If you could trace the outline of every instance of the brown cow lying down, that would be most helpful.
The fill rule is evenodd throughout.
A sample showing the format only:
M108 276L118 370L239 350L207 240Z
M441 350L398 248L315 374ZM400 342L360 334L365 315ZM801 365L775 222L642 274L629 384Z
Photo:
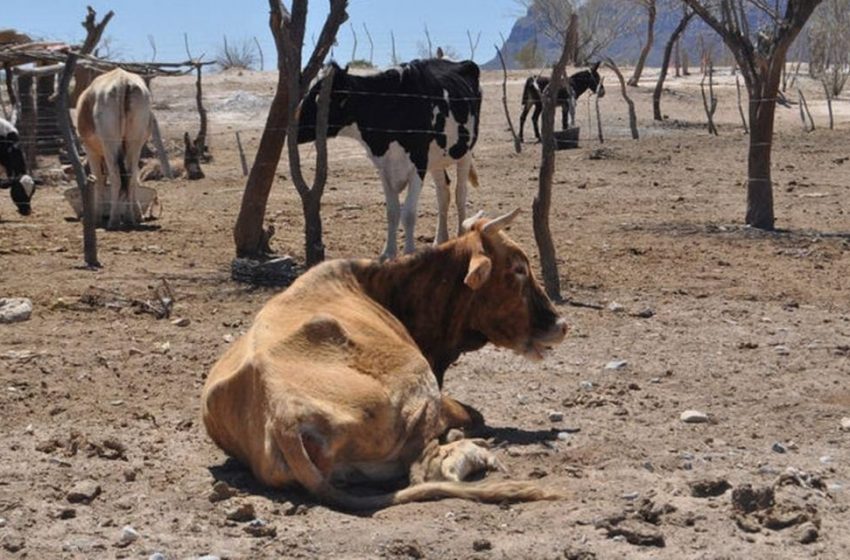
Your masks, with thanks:
M490 342L533 359L541 359L546 350L564 339L567 327L535 280L524 252L499 230L514 218L518 210L491 221L473 218L465 222L468 232L433 249L382 264L366 260L334 260L316 266L265 305L246 334L233 344L211 371L203 391L202 416L210 437L225 451L251 468L255 477L267 485L279 487L298 483L328 504L347 509L374 509L398 503L453 497L492 502L550 499L557 497L528 482L462 482L472 472L499 467L498 459L476 441L463 439L440 446L437 439L450 428L467 426L476 420L462 404L442 395L434 369L443 369L463 352L477 349ZM334 484L359 480L386 481L410 475L410 487L377 496L354 496Z

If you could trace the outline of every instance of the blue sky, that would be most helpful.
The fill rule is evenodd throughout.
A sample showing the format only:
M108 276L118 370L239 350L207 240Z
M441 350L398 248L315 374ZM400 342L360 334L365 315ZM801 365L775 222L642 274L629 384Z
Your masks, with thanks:
M275 57L274 46L268 26L268 0L111 0L3 0L2 27L11 27L39 38L78 42L85 36L81 23L86 13L86 5L92 5L101 17L111 9L116 13L104 32L123 60L150 60L153 52L147 36L152 36L156 44L158 61L181 61L186 59L183 36L186 31L194 57L206 52L207 59L214 58L225 34L233 41L258 39L264 52L266 70L273 68ZM515 19L524 11L516 0L349 0L349 20L340 31L333 57L340 62L350 61L353 47L352 24L357 34L357 58L369 59L369 44L362 24L367 25L374 42L374 63L382 66L390 64L391 49L390 30L394 32L399 60L408 60L419 55L418 43L425 43L424 26L427 25L434 45L450 45L461 57L469 57L467 28L475 38L480 30L481 36L475 58L479 62L486 62L495 54L493 44L500 43L499 32L507 36ZM305 53L312 47L311 37L317 37L329 5L328 0L310 0Z

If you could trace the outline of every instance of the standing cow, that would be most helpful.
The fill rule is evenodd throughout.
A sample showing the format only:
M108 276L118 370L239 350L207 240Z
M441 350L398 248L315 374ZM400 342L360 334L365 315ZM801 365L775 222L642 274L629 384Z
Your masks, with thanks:
M557 105L561 107L562 113L562 128L567 129L569 125L569 116L574 114L573 99L577 100L585 91L591 91L600 97L604 97L605 90L598 72L599 62L592 65L589 69L575 73L569 77L570 87L573 93L573 98L566 86L561 87L557 94ZM522 112L520 118L520 141L523 141L523 128L529 110L533 107L532 122L536 140L540 140L538 121L542 108L542 94L551 80L544 76L533 76L526 79L522 97Z
M401 217L405 228L405 254L415 250L415 225L418 200L426 172L430 172L437 186L439 216L435 244L448 239L447 215L450 198L448 175L445 170L454 163L457 167L456 203L458 215L458 233L465 218L467 178L477 187L477 178L472 162L472 149L477 141L481 101L478 66L472 61L457 62L435 59L414 61L374 75L356 76L334 65L328 132L329 137L340 135L358 139L366 148L367 154L380 173L387 205L387 240L382 255L384 259L395 258L397 251L396 234ZM317 100L322 80L318 80L301 104L298 143L314 141L316 136ZM402 212L399 202L399 195L406 187L408 191Z
M77 130L87 153L90 167L95 177L95 206L102 214L102 203L98 200L105 188L108 175L110 188L110 205L108 229L117 229L123 222L130 226L137 226L141 220L141 210L136 197L136 189L139 183L138 164L142 147L149 137L151 118L151 94L140 76L119 69L115 69L96 78L80 96L77 105Z
M23 152L20 145L20 139L17 129L9 122L4 119L0 118L0 165L7 175L6 179L0 180L0 188L10 189L11 198L21 215L29 215L31 211L31 199L34 193L35 187L34 181L27 173L27 167Z

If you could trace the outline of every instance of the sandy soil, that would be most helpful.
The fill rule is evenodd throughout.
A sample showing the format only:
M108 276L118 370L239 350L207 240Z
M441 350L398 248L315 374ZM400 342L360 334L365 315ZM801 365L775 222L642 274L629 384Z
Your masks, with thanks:
M395 507L360 517L314 505L302 492L264 490L208 440L199 421L199 394L207 370L273 292L231 282L232 230L243 186L233 132L240 130L250 156L254 153L275 79L271 74L224 74L205 80L215 160L205 167L206 180L158 182L163 216L142 232L99 232L102 271L81 271L81 228L61 196L67 183L38 191L33 217L19 218L6 195L0 198L0 296L31 297L36 311L28 322L0 326L0 558L147 558L157 551L168 558L265 558L845 558L850 546L850 432L840 431L841 417L850 416L850 159L850 103L838 99L836 131L825 130L825 103L816 84L803 81L819 129L804 134L796 108L778 110L774 171L778 233L763 233L743 228L746 137L740 129L733 79L719 75L719 138L706 134L697 77L671 81L662 107L669 121L651 122L651 70L640 88L630 90L638 106L642 140L629 140L624 103L611 75L603 101L605 145L587 136L587 106L581 103L582 147L558 153L552 224L565 294L600 309L562 305L573 332L549 360L537 365L491 347L464 357L447 373L447 391L483 411L499 454L515 478L532 478L569 496L563 501L497 507L453 500ZM384 243L384 209L377 174L356 143L341 139L331 144L331 172L323 207L329 257L376 256ZM470 210L531 209L540 148L530 143L514 155L500 105L500 74L486 74L481 141L475 153L482 186L470 194ZM282 162L267 216L277 229L273 246L302 260L300 205ZM191 78L155 82L156 109L166 136L177 146L184 130L196 131ZM146 300L165 278L177 298L171 319L159 319L128 304L128 299ZM226 515L241 504L250 504L275 535L256 537ZM420 201L419 244L429 243L435 226L436 198L429 187ZM746 485L775 492L775 505L745 514ZM536 261L529 211L510 231ZM513 72L508 88L515 119L524 75ZM705 412L710 422L688 425L679 418L688 408ZM228 500L210 501L217 480L236 491ZM134 542L121 541L125 525L139 533ZM95 491L101 492L88 503L70 503ZM627 363L620 370L605 367L618 359ZM188 318L188 326L172 325L173 318Z

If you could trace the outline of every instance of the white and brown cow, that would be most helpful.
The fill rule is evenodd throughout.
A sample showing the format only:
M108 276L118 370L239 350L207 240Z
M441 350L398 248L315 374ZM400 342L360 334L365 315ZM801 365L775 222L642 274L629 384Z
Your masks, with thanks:
M345 136L357 139L365 146L368 156L379 171L385 196L387 217L387 240L381 258L395 258L397 251L397 230L401 219L405 230L405 254L415 251L415 228L418 200L426 173L430 173L436 183L439 216L435 245L448 239L447 214L450 200L449 179L445 169L457 165L457 179L455 190L459 234L465 215L467 179L476 187L478 179L472 161L472 150L477 140L482 96L479 83L480 70L473 61L454 62L442 58L413 61L377 74L358 76L334 65L333 79L328 121L328 137ZM311 89L301 105L298 136L298 143L314 141L316 135L317 99L323 80L319 80ZM399 203L399 195L407 187L403 210Z
M150 92L140 76L119 69L115 69L94 79L79 97L77 104L77 130L88 156L89 165L96 180L95 192L96 208L100 209L104 206L100 199L104 194L108 175L110 207L108 229L116 229L123 223L129 226L137 226L141 220L141 210L136 197L136 189L139 184L139 160L142 147L149 137L152 113Z
M430 250L384 263L368 260L334 260L315 266L265 305L246 334L236 341L213 367L203 389L202 414L208 434L219 447L250 468L259 482L276 487L299 484L328 504L347 509L373 509L406 502L452 497L491 502L537 500L557 497L528 482L508 481L462 482L471 473L501 465L494 455L475 441L463 439L440 446L438 438L450 428L474 426L482 420L476 411L440 393L444 370L462 354L492 343L536 360L565 338L567 327L535 279L525 253L500 230L515 217L517 211L493 220L470 218L467 233ZM379 483L409 476L411 485L399 491L360 497L340 488L339 483L366 480Z

